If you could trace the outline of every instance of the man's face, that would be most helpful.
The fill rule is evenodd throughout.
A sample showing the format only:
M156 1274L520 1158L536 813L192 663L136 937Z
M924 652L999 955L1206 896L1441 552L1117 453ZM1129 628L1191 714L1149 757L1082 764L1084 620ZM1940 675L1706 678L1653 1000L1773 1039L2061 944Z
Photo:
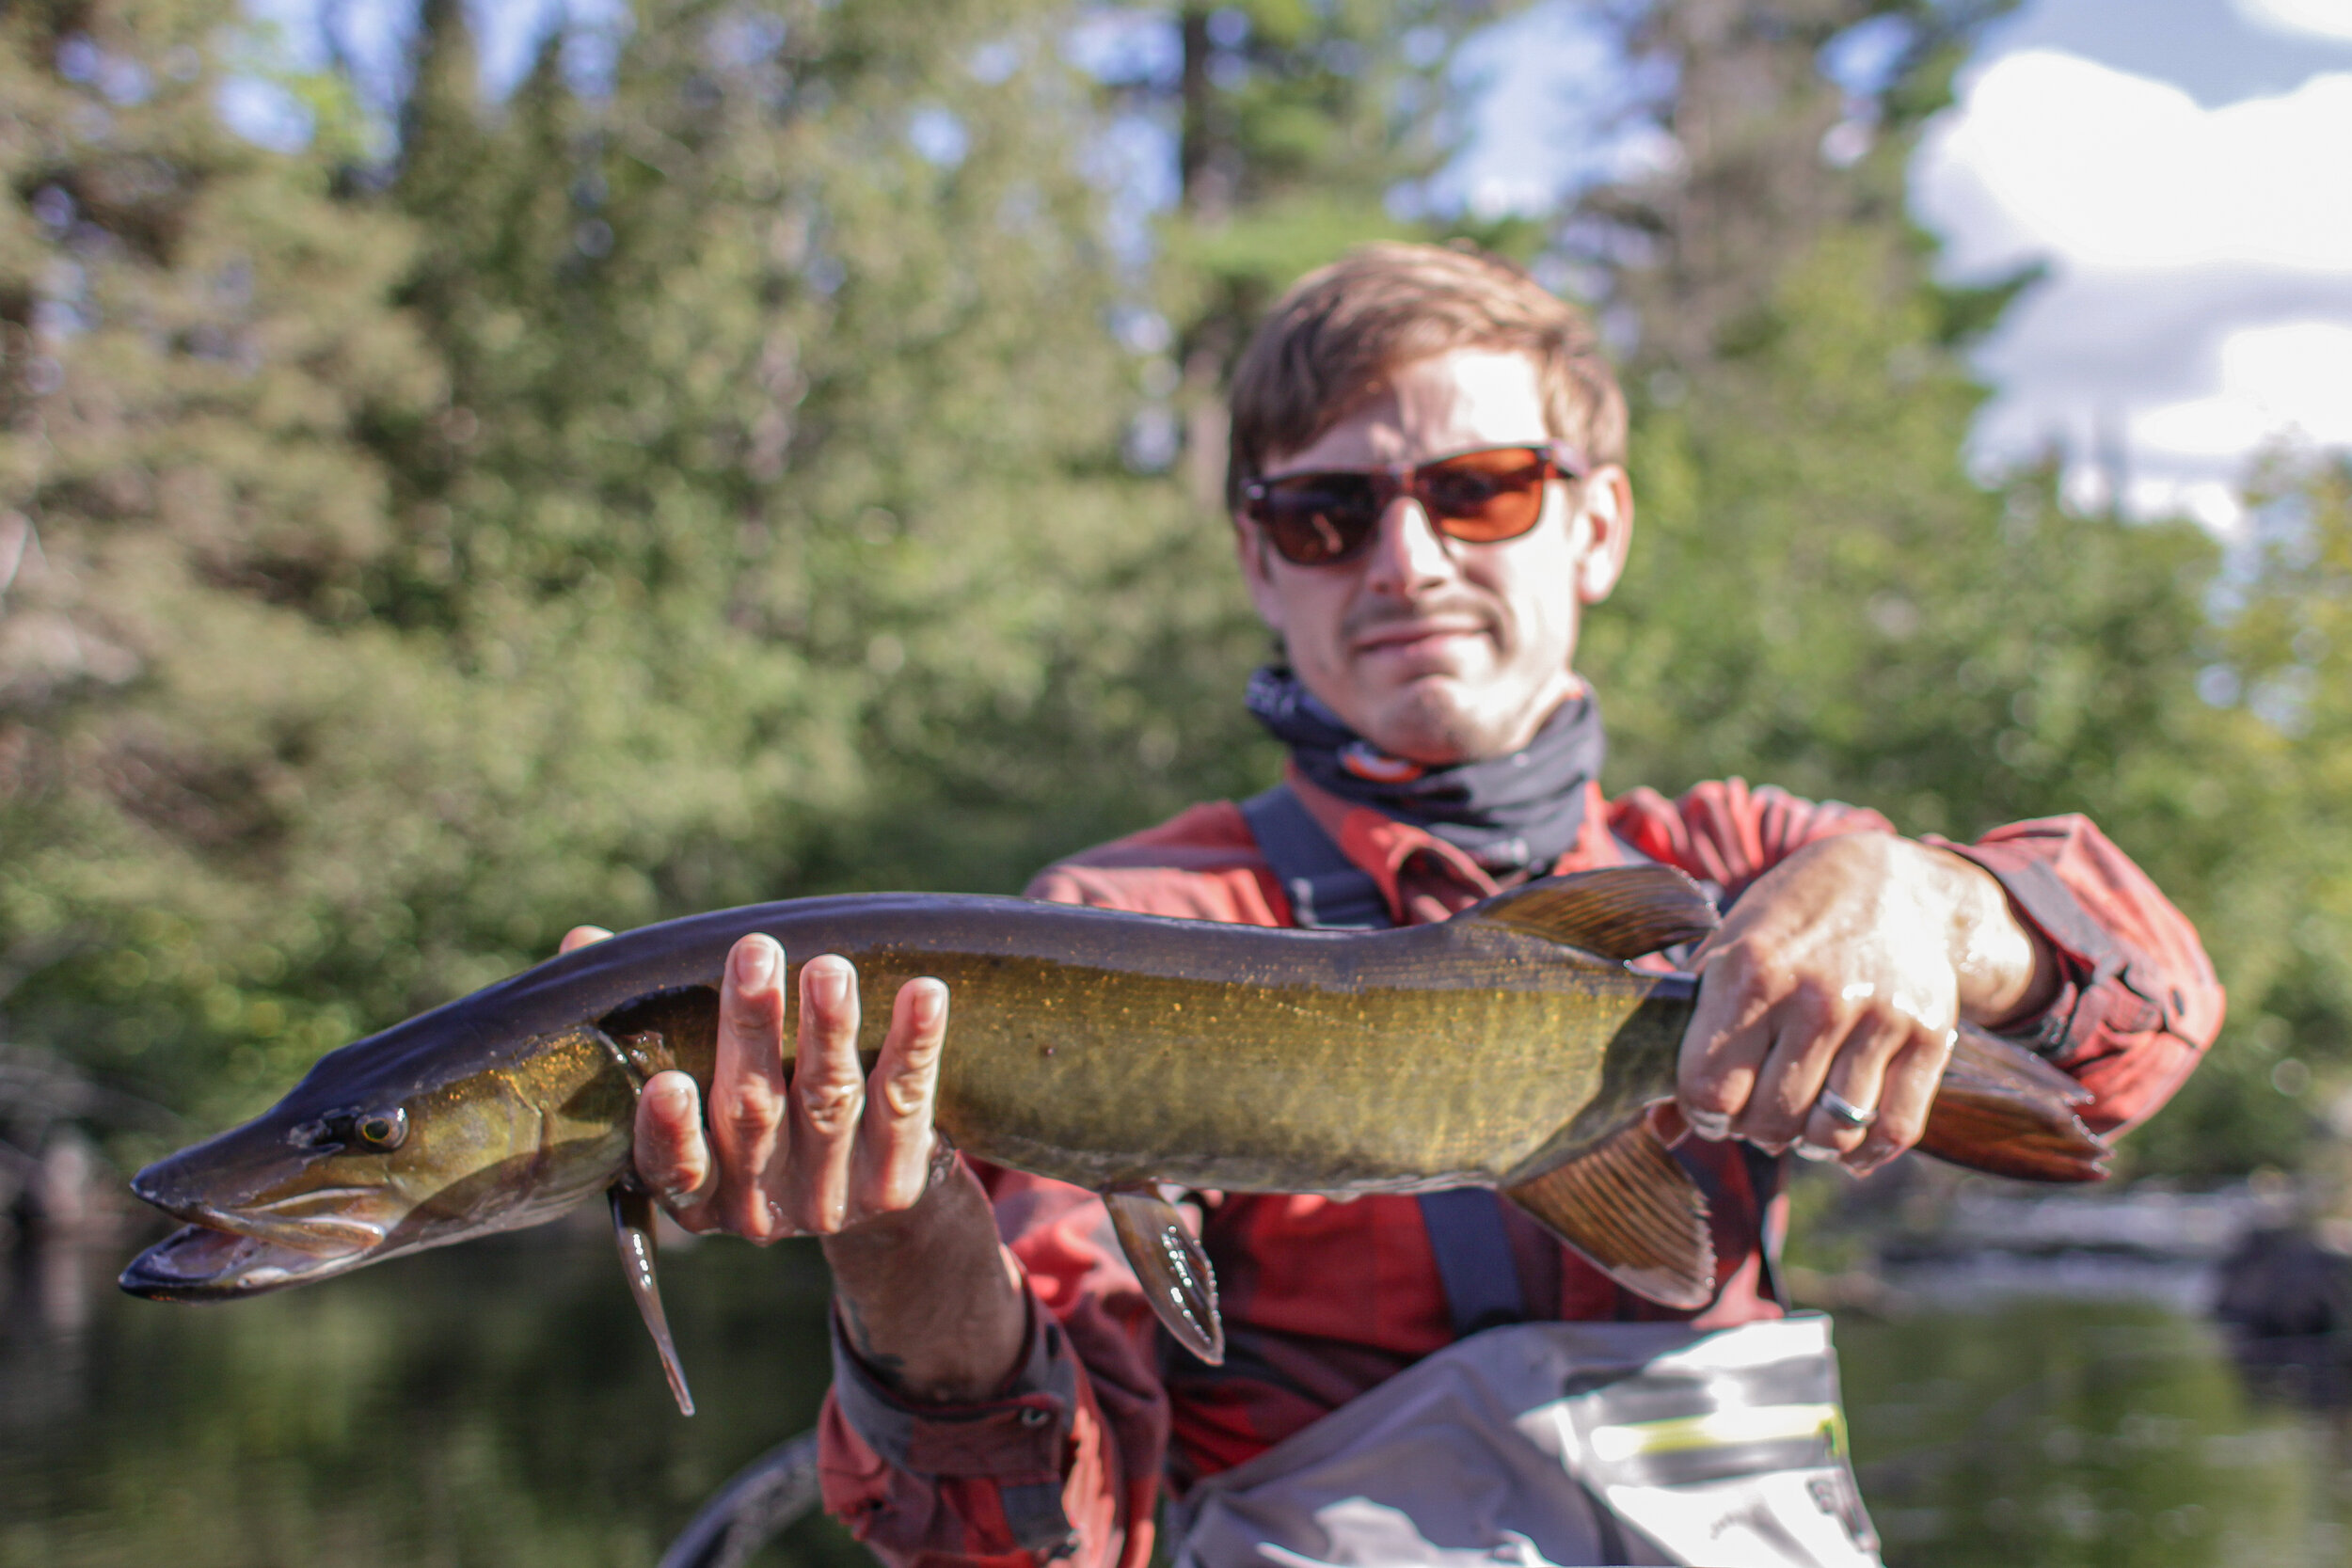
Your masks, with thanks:
M1280 559L1248 520L1237 520L1240 563L1260 614L1285 643L1293 667L1309 689L1359 735L1390 753L1435 766L1504 755L1519 749L1579 685L1570 669L1581 607L1606 597L1622 569L1632 514L1624 470L1609 466L1578 485L1550 482L1541 519L1530 532L1506 542L1471 546L1439 534L1417 501L1402 497L1391 503L1367 551L1337 565L1299 566ZM1270 453L1264 476L1417 464L1475 449L1518 444L1539 446L1551 439L1534 360L1521 354L1465 349L1405 366L1376 396L1301 451Z

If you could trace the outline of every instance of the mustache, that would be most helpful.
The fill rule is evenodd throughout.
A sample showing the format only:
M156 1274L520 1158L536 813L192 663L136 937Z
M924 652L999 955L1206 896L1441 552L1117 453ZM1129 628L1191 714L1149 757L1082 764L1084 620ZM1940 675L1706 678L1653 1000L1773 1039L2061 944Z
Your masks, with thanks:
M1371 599L1350 608L1342 618L1341 630L1343 638L1351 642L1396 626L1440 618L1468 620L1491 632L1500 633L1507 629L1504 615L1498 607L1470 594L1452 594L1435 595L1401 603L1391 599Z

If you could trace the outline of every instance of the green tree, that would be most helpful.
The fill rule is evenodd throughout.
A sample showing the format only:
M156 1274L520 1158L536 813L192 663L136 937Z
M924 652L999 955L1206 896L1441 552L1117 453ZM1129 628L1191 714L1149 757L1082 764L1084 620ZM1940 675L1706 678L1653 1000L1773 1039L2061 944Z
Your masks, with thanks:
M2238 1004L2222 1058L2275 1060L2245 1043L2278 1034L2263 1004L2294 918L2281 872L2293 849L2278 733L2198 695L2214 646L2206 607L2224 567L2220 547L2190 523L2140 524L2058 504L2055 463L1983 485L1964 470L1961 454L1982 397L1965 353L2031 274L1971 291L1937 281L1934 245L1905 215L1903 175L1923 121L1947 101L1949 78L1998 6L1886 3L1883 0L1663 0L1645 9L1630 41L1674 87L1659 110L1680 158L1656 178L1595 194L1561 229L1573 255L1612 260L1613 302L1639 325L1628 368L1640 526L1629 577L1586 639L1613 724L1613 778L1670 787L1728 772L1880 807L1904 830L1969 838L2000 821L2082 810L2099 821L2196 918ZM2205 1072L2159 1132L2126 1146L2151 1167L2212 1171L2272 1158L2296 1131L2276 1094L2230 1069ZM1821 66L1867 25L1889 60L1874 84L1834 83Z
M397 770L402 710L445 703L448 682L436 661L369 624L359 588L387 542L385 470L350 439L358 426L433 401L438 372L388 296L407 255L406 225L336 203L322 162L252 146L219 121L216 46L235 9L202 0L94 0L12 7L0 22L0 947L35 979L10 999L19 1029L102 1065L191 1076L230 1064L250 1077L269 1046L308 1054L349 1027L335 1006L276 990L287 974L346 948L363 828L326 798L356 778L383 789ZM346 853L348 877L314 876L289 900L288 863L328 865ZM164 1043L189 1048L172 1064L141 1054Z
M1174 205L1154 228L1149 299L1172 328L1164 375L1168 412L1181 430L1182 475L1195 505L1207 516L1221 513L1225 446L1224 383L1258 318L1290 281L1367 239L1443 238L1470 231L1461 214L1415 213L1414 190L1455 150L1462 103L1452 68L1458 46L1476 28L1517 8L1513 0L1248 0L1222 6L1186 0L1172 8L1135 8L1139 27L1165 29L1167 48L1131 50L1132 63L1106 68L1103 86L1111 111L1159 126L1172 143Z

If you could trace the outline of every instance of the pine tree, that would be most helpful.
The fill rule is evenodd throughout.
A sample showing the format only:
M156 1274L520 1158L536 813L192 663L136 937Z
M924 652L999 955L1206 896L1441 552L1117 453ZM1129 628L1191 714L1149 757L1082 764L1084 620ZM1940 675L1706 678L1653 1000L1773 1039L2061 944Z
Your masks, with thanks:
M335 925L358 903L357 823L334 793L349 784L382 790L396 768L405 709L433 711L450 695L434 659L369 626L359 587L387 542L385 472L350 440L358 426L428 404L438 394L434 364L387 297L407 252L405 225L341 207L321 161L269 152L231 134L218 119L216 43L238 22L233 7L199 0L94 0L13 7L0 22L0 144L8 195L0 199L0 946L30 979L9 1001L21 1035L62 1043L84 1060L183 1082L227 1064L229 1083L252 1083L274 1048L307 1056L350 1026L333 1004L278 990L281 981L349 943Z

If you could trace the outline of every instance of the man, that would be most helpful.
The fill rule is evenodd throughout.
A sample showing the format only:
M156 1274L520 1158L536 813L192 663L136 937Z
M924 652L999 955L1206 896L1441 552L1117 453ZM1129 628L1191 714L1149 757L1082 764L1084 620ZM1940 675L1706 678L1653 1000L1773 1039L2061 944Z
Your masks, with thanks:
M1089 1194L1014 1172L968 1170L931 1138L929 1107L950 1001L935 981L902 990L870 1080L858 1072L855 980L842 959L812 955L798 974L797 1077L782 1078L786 958L763 937L738 945L724 987L720 1059L707 1114L682 1074L655 1079L639 1112L639 1164L689 1228L821 1237L837 1283L837 1377L824 1429L827 1504L887 1560L1146 1561L1160 1479L1174 1482L1190 1560L1875 1561L1836 1454L1813 1454L1807 1488L1767 1495L1774 1468L1699 1477L1607 1469L1641 1434L1610 1389L1698 1388L1784 1319L1772 1278L1783 1151L1868 1171L1915 1142L1961 1018L2026 1039L2093 1091L2086 1118L2106 1130L2142 1118L2172 1091L2218 1026L2223 998L2191 928L2106 840L2078 817L2014 825L1964 848L1899 839L1875 813L1729 784L1603 800L1596 699L1571 666L1581 614L1618 580L1633 524L1622 401L1581 318L1505 263L1462 250L1379 245L1303 279L1275 309L1236 372L1230 489L1239 568L1287 663L1253 682L1251 706L1292 749L1284 786L1242 807L1221 801L1047 869L1033 896L1261 926L1438 921L1526 877L1658 859L1713 885L1728 912L1692 961L1704 976L1673 1102L1651 1124L1710 1196L1720 1273L1710 1304L1677 1313L1636 1297L1484 1194L1361 1198L1198 1194L1204 1244L1219 1273L1231 1354L1208 1369L1163 1341ZM1835 1404L1825 1340L1799 1370ZM1498 1346L1542 1369L1542 1376L1496 1372Z

